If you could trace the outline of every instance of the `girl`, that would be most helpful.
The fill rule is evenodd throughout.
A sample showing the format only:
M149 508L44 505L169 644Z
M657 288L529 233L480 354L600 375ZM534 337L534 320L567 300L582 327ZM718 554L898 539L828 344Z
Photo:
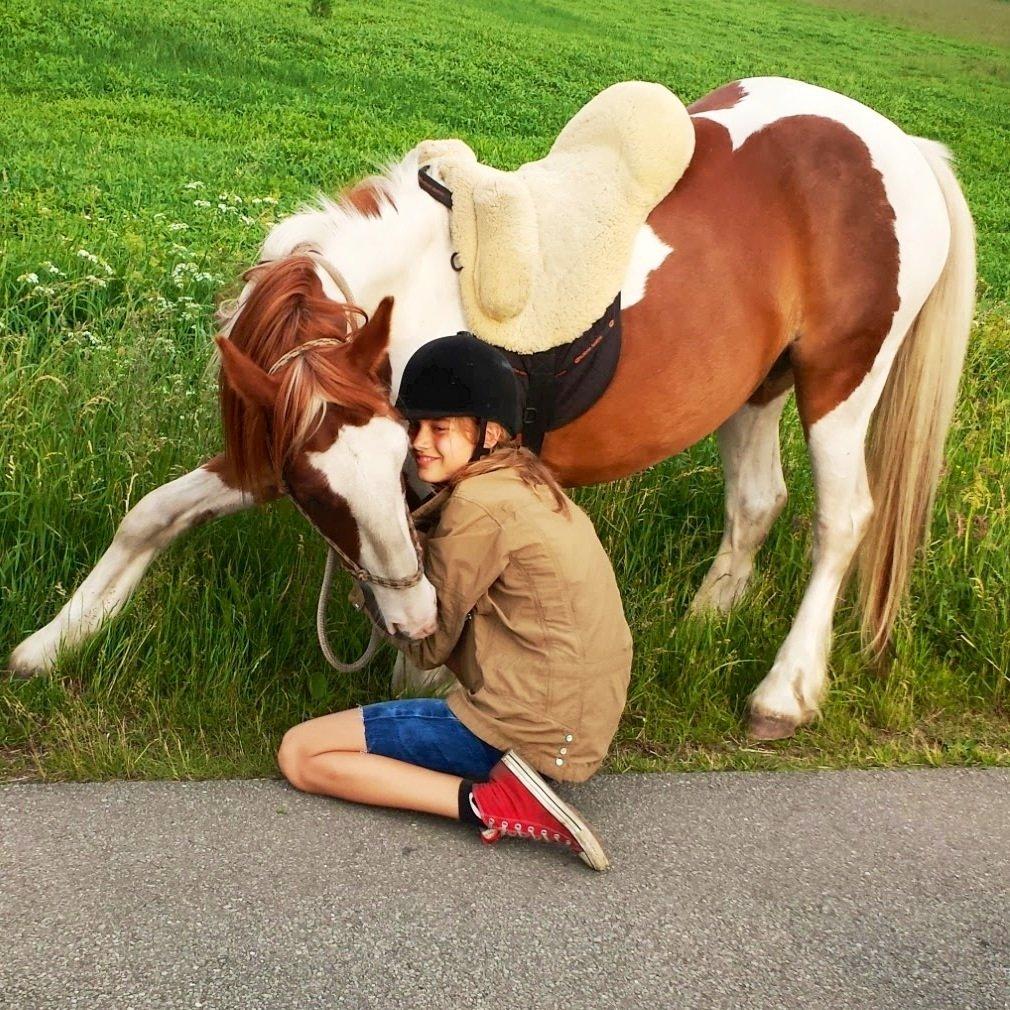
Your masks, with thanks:
M586 780L601 766L625 705L633 645L611 565L588 517L566 496L547 467L513 438L520 427L517 380L504 355L469 333L429 341L414 354L405 368L397 406L410 425L411 445L420 479L441 489L433 503L442 507L425 547L425 570L438 595L438 628L424 640L390 639L416 665L428 670L445 663L460 681L448 696L382 702L312 719L286 732L277 757L282 772L297 789L360 802L439 814L475 825L489 843L507 834L562 843L599 871L610 865L599 842L578 811L557 796L542 776L574 782Z

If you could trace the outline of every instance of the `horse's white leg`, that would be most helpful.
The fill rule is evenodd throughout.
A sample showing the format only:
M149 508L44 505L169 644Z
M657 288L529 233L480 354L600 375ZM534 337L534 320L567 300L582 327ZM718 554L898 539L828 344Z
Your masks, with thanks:
M865 462L865 441L870 415L877 399L865 399L856 413L846 401L811 426L808 437L817 500L812 575L793 626L776 657L773 667L751 696L750 732L763 740L790 736L796 727L815 718L824 693L835 606L844 577L866 531L873 509Z
M786 502L787 492L782 472L779 441L779 422L789 389L762 405L746 404L718 429L717 438L725 473L726 510L724 531L718 554L690 606L693 613L709 610L727 612L744 593L752 571L754 558Z
M24 640L11 654L9 666L14 674L25 677L51 669L60 648L78 644L97 631L100 626L123 607L154 557L185 531L217 517L237 512L256 504L254 498L230 485L221 475L221 458L217 457L195 470L150 492L123 519L110 546L94 568L53 621Z

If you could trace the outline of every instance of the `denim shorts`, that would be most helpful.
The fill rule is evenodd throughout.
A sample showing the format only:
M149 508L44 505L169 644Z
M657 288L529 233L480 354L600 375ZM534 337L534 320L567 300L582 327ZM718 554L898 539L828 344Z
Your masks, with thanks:
M366 747L367 752L382 755L412 764L478 781L486 781L491 768L496 764L504 752L492 747L474 734L460 722L442 698L418 698L381 702L362 706Z

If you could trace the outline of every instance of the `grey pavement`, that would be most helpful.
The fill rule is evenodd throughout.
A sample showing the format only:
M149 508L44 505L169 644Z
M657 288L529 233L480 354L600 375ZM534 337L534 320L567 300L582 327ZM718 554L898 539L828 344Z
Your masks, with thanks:
M1010 1008L1010 769L909 771L600 776L584 786L562 788L603 834L614 868L600 876L555 847L511 839L489 848L460 824L300 794L279 780L0 785L0 1006L3 1010L197 1008L208 1010L353 1007L736 1008Z

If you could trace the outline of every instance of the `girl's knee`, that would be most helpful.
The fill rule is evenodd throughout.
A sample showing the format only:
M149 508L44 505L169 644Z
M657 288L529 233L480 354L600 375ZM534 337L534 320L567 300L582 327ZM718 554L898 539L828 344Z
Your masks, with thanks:
M297 789L304 791L306 786L304 771L304 766L311 756L311 752L307 747L306 733L303 728L306 724L301 724L290 728L284 735L277 753L277 763L280 770L289 783Z
M309 720L290 728L284 735L277 753L277 763L284 777L297 789L305 791L307 787L305 768L308 762L317 755L333 751L361 752L365 750L363 727L360 707Z

